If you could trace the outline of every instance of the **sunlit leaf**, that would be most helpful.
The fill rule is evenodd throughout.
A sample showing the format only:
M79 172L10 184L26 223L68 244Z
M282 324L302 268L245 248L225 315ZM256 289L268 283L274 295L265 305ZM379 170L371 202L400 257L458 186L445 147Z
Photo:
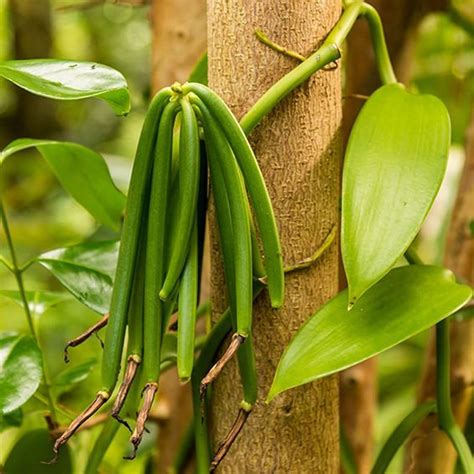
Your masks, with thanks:
M42 368L41 353L31 336L25 336L9 333L0 334L0 414L8 413L16 409L25 403L36 391L41 381L42 373Z
M325 305L302 326L287 347L279 363L268 398L271 399L280 392L312 381L354 365L383 351L426 329L454 312L465 304L472 296L471 290L468 286L457 284L451 272L437 267L429 266L407 266L393 270L362 296L350 311L347 309L348 297L347 289L340 293Z
M450 138L450 123L447 111L443 103L433 96L417 95L407 92L400 84L390 84L382 87L373 94L363 107L352 130L346 152L343 175L342 226L341 242L342 254L349 285L349 304L353 304L362 294L389 271L415 238L431 206L440 186L446 168Z
M118 189L112 180L108 167L102 156L91 149L75 143L28 139L24 138L13 141L0 153L0 164L10 155L29 148L37 148L49 165L66 191L101 223L117 230L119 230L125 205L126 198Z
M127 84L123 75L114 69L101 64L89 62L68 61L51 59L36 59L32 60L10 60L0 62L0 76L10 81L34 94L54 99L65 100L74 100L95 97L107 101L117 115L127 114L130 109L130 98Z
M26 433L18 440L9 454L4 466L4 472L7 474L24 474L28 473L35 474L64 474L74 472L71 457L71 452L69 446L63 446L61 450L61 454L55 463L51 464L46 463L51 460L54 441L47 429L37 429Z
M68 293L50 292L43 291L37 290L39 291L26 291L26 296L31 313L38 315L42 315L49 309L71 298ZM11 290L0 290L0 295L13 301L21 307L23 308L23 301L19 291Z
M91 358L84 362L75 366L69 367L67 368L56 376L53 382L54 386L68 386L76 384L86 379L95 367L97 363L97 358Z
M91 309L101 314L107 313L109 309L119 245L117 241L106 241L104 242L89 242L70 247L50 251L38 257L37 261L53 273L56 278L61 282L68 291L82 303Z

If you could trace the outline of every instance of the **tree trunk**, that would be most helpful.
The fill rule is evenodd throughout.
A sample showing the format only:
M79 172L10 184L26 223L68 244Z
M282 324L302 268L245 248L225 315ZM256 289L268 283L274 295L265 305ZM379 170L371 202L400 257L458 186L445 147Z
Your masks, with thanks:
M182 82L186 81L196 62L206 49L206 0L154 0L152 4L151 17L153 31L152 52L152 83L154 90L170 85L175 81Z
M466 281L469 285L474 285L474 242L469 226L474 219L474 113L468 132L465 163L447 239L445 265ZM450 321L451 369L451 386L453 411L458 424L464 428L470 409L474 382L474 318L463 321ZM427 418L412 435L408 445L405 463L406 471L412 473L448 474L452 472L455 466L457 455L446 435L437 429L437 417L434 415ZM418 403L435 397L436 367L435 335L432 331L418 396Z
M266 295L257 300L254 311L254 334L259 385L259 400L237 440L222 463L220 472L251 473L336 473L339 467L338 420L338 376L333 376L282 394L267 406L264 401L283 350L299 327L313 312L338 291L338 246L334 244L317 264L307 270L287 275L284 307L280 310L271 310ZM282 102L252 134L251 140L269 189L279 226L285 263L294 263L312 254L332 228L339 225L339 178L341 159L341 97L340 70L336 69L319 73ZM254 34L255 28L261 28L276 42L307 55L317 47L340 15L340 0L316 0L312 3L293 0L269 1L208 0L209 85L220 94L238 117L242 116L265 90L296 65L294 60L282 56L258 42ZM224 371L213 387L212 420L212 434L214 446L224 438L238 411L241 394L235 360ZM213 309L218 312L224 308L224 282L217 239L212 237L212 267Z
M49 57L52 44L50 0L9 0L10 15L13 34L13 53L14 59L22 59L45 58ZM59 128L55 115L55 104L50 100L36 96L16 87L13 91L17 99L14 117L9 119L7 124L9 139L17 138L23 136L43 138Z
M152 4L151 17L153 38L152 43L152 87L155 92L161 88L170 85L176 81L182 82L186 81L196 62L206 49L206 0L154 0ZM168 473L177 452L183 435L192 418L191 390L188 384L184 386L179 382L177 371L173 369L163 374L160 381L159 404L158 408L165 416L160 426L157 445L158 449L157 458L155 462L155 470L159 473Z

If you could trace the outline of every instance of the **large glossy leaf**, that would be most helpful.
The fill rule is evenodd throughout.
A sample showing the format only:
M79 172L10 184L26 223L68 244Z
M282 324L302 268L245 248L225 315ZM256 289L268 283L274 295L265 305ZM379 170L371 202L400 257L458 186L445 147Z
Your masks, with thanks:
M25 336L9 333L0 334L0 414L8 413L16 409L25 403L36 391L41 381L42 373L42 364L40 351L33 339L29 336Z
M426 329L454 312L469 300L472 294L470 287L456 283L451 272L437 267L413 265L394 269L361 297L349 312L347 308L348 298L347 290L343 291L326 304L301 327L286 349L279 363L268 398L270 399L282 391L295 387L352 366L389 348Z
M109 103L116 114L123 115L128 113L130 109L130 97L126 81L122 74L112 68L98 63L45 59L36 59L32 60L12 60L0 62L0 76L10 81L34 94L54 99L65 100L74 100L95 97L102 99Z
M4 474L67 474L74 473L71 456L71 452L69 446L63 446L61 450L61 454L55 463L51 464L46 463L51 460L54 441L47 429L37 429L26 433L18 440L9 454L5 463L4 470Z
M31 313L39 316L45 313L49 309L71 298L71 296L67 293L49 292L38 290L36 291L26 291L26 296ZM0 290L0 295L13 301L18 305L23 308L23 301L19 291L11 290Z
M415 238L439 189L446 168L450 138L450 123L447 111L443 103L433 96L417 95L408 92L399 84L391 84L382 87L375 92L361 110L351 133L346 152L343 174L342 225L341 243L343 259L349 286L349 304L353 304L362 294L389 271Z
M52 169L61 184L70 195L100 222L116 230L120 227L126 199L113 182L107 165L102 156L91 149L75 143L28 139L18 139L9 144L0 154L0 164L9 156L17 152L30 148L37 148Z
M58 280L82 303L91 309L101 314L107 313L109 309L119 245L117 241L106 241L104 242L89 242L70 247L50 251L38 257L37 261L53 273Z

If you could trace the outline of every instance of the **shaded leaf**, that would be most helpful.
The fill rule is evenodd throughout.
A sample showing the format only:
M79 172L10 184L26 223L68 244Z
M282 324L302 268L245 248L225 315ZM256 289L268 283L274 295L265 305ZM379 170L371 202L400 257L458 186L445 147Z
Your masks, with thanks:
M59 280L72 295L89 308L101 314L107 313L109 309L119 245L118 241L107 241L103 242L89 242L70 247L55 250L42 254L36 260L53 273L55 277Z
M0 76L8 80L34 94L54 99L65 100L74 100L94 97L102 99L109 103L116 114L121 115L127 114L130 109L130 98L127 84L123 75L114 69L104 65L95 63L47 59L35 59L33 60L12 60L0 62Z
M50 308L70 299L70 295L66 293L51 292L36 290L38 291L25 291L29 308L32 313L38 315L42 315ZM11 290L0 290L0 295L13 301L21 307L23 308L23 302L19 291Z
M97 358L91 358L84 362L75 366L67 368L58 374L55 378L53 384L56 386L68 386L76 384L86 379L95 367L97 363Z
M0 414L0 433L9 428L14 427L20 427L23 421L23 413L21 408L18 408L6 414Z
M343 174L342 220L341 249L349 287L349 303L353 304L363 293L385 275L402 255L416 236L432 204L441 184L446 168L450 138L450 123L447 111L443 103L433 96L410 94L399 84L389 84L378 89L364 105L351 132L346 152Z
M119 230L125 205L126 198L118 189L112 180L107 164L101 155L86 147L75 143L44 140L38 140L25 138L12 141L0 154L0 164L10 155L29 148L36 148L47 162L66 191L101 223L117 230Z
M28 473L41 474L65 474L73 472L73 468L70 449L68 445L62 447L61 454L58 458L57 462L52 464L44 464L50 460L52 456L54 441L49 432L45 429L37 429L26 433L18 440L9 454L5 463L4 470L5 474L24 474Z
M437 267L411 265L393 270L361 297L350 311L347 309L348 297L347 289L340 293L325 305L302 326L287 347L279 363L268 398L271 399L280 392L306 383L354 365L383 351L426 329L453 313L471 298L472 292L468 286L457 284L451 272Z
M40 351L32 337L8 333L0 334L0 414L8 413L16 409L25 403L36 391L41 381L42 375L42 356Z

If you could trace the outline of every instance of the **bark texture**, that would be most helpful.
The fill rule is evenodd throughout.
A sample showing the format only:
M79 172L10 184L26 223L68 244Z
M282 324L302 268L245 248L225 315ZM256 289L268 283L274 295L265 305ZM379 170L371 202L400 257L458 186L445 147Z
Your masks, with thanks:
M154 0L152 4L151 17L153 31L152 54L152 62L153 74L152 83L155 91L176 81L181 82L186 81L196 62L206 49L206 0Z
M170 85L176 81L182 82L186 81L196 62L206 49L206 0L153 0L151 11L152 35L152 87L155 92L161 88ZM172 369L161 376L158 409L163 416L158 437L158 453L155 463L156 472L163 473L169 472L173 459L177 452L183 435L192 417L191 393L189 385L183 386L179 381L176 369ZM208 287L207 278L203 276L203 285Z
M282 351L298 328L316 309L338 291L338 246L333 244L319 262L307 270L287 275L286 282L285 306L280 310L271 310L266 295L256 302L254 313L254 335L259 383L259 400L236 442L219 468L222 473L336 473L339 467L338 422L338 377L332 377L286 392L267 405L264 401ZM339 224L339 178L341 159L341 99L340 70L320 72L282 102L250 136L269 189L279 226L285 263L294 263L312 254L320 245L331 229ZM301 2L297 0L263 1L237 0L208 0L209 85L220 94L239 118L243 115L265 90L297 64L293 59L279 55L257 41L254 35L255 28L261 28L276 42L307 55L319 45L340 15L340 2L336 0ZM237 413L241 397L239 378L235 361L226 368L213 387L212 430L214 445L223 440ZM218 311L224 308L224 281L215 231L212 240L212 268L213 310Z
M466 281L469 285L474 285L474 240L469 227L474 218L474 114L469 128L466 150L466 159L447 239L445 265ZM474 318L463 321L452 321L450 325L452 408L459 426L464 427L470 410L474 383ZM411 437L408 445L405 466L407 472L419 474L447 474L453 472L457 456L446 435L437 429L437 417L433 415L424 421ZM418 396L418 403L435 397L436 371L435 335L433 331L429 344Z

